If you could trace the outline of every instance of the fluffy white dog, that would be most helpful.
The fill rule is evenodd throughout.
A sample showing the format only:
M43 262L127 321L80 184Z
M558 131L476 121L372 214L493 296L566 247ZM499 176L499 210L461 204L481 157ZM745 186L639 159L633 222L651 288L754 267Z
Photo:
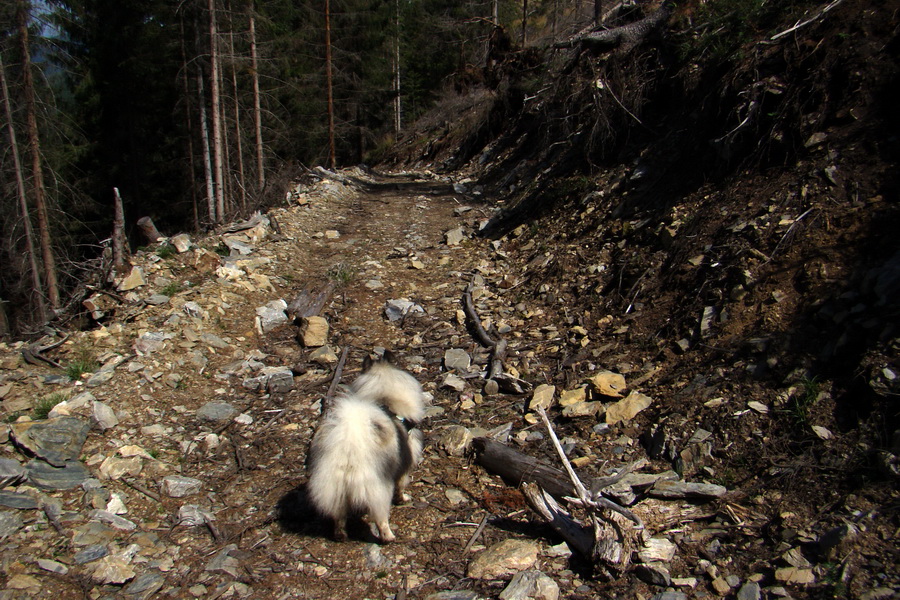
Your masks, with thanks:
M309 461L309 497L320 512L334 520L335 538L346 539L346 521L350 514L366 513L377 527L381 541L387 543L396 539L388 521L392 502L404 500L403 488L407 485L411 469L422 461L423 435L416 427L424 415L423 393L418 381L411 375L395 367L391 353L385 352L384 358L373 362L367 356L363 366L363 373L350 387L350 391L337 397L332 406L324 416L312 440Z

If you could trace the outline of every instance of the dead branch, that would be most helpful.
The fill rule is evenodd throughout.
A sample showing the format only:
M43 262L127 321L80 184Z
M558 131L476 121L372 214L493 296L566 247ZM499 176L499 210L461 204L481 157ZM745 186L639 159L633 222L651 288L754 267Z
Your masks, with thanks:
M520 394L525 393L531 387L527 383L506 373L504 369L507 347L507 342L502 339L495 340L484 328L475 308L473 298L474 283L470 283L464 292L462 300L464 313L471 324L477 340L485 347L491 349L490 369L487 376L487 380L494 380L503 392Z
M635 523L641 529L645 528L642 521L629 510L606 498L602 497L599 493L593 496L589 493L580 480L572 467L543 408L538 406L537 411L541 417L547 429L553 444L567 472L578 495L578 499L583 506L594 510L607 509L618 513Z
M576 521L557 503L553 497L534 483L525 483L521 488L529 506L559 533L572 549L585 557L590 558L594 544L593 537L587 528Z
M770 37L770 41L775 41L819 19L842 2L844 0L833 0L831 3L824 7L815 15L808 20L796 23L793 27L774 35Z
M26 362L33 365L37 365L43 362L60 369L64 368L61 364L43 355L43 353L58 347L64 343L70 337L67 333L62 339L43 346L40 344L41 341L23 347L21 351L23 357Z
M338 363L330 386L323 401L323 414L330 407L332 399L340 382L349 351L349 345L345 345L342 352Z

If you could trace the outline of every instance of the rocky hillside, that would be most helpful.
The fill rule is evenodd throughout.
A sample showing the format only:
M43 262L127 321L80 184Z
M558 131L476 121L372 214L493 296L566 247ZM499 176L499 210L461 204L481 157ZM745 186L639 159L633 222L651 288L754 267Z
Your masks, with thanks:
M0 346L0 589L6 598L695 598L889 598L899 596L898 292L900 288L896 162L897 3L847 0L822 6L797 2L797 13L749 36L730 59L717 55L700 7L688 2L670 17L667 31L615 52L580 45L501 55L481 86L450 100L404 144L381 173L317 171L288 191L284 206L201 238L175 237L133 255L129 269L87 300L83 324L75 319L43 338ZM396 351L430 396L425 457L410 488L411 501L391 513L398 542L381 547L363 520L352 525L349 542L337 543L306 502L304 460L324 399L357 375L366 353ZM518 484L534 480L551 490L583 527L555 527L536 511ZM599 510L561 500L575 492L553 442L553 436ZM676 52L695 37L712 44L699 56Z

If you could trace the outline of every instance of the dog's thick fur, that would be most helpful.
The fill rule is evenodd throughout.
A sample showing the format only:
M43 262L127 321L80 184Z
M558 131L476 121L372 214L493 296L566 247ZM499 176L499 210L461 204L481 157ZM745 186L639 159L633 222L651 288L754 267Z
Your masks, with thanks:
M376 526L382 542L387 543L396 539L388 523L392 500L400 501L411 469L422 460L423 434L415 427L424 416L423 392L415 377L391 365L391 355L385 352L385 359L373 362L366 358L363 373L350 387L350 391L337 397L331 408L323 418L311 444L309 460L310 471L308 487L310 499L320 512L334 520L336 538L345 540L347 517L356 513L367 513Z

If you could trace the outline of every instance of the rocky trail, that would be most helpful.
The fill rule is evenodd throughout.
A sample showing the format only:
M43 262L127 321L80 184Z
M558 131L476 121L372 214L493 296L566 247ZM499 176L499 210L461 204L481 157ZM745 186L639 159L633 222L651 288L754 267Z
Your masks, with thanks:
M884 486L869 494L838 494L822 505L729 473L723 457L765 438L775 411L774 392L756 387L703 391L703 364L675 368L628 344L629 311L588 322L546 302L550 289L530 290L544 255L521 247L522 228L493 243L473 235L492 215L468 184L426 174L373 177L355 169L296 186L285 207L194 241L180 236L136 254L113 292L96 294L88 302L99 325L27 346L21 343L0 346L0 553L0 598L429 598L435 600L490 598L797 598L847 594L872 600L898 595L896 491ZM410 503L395 507L391 517L398 542L380 546L364 521L351 526L349 542L338 543L304 501L305 454L325 396L338 380L352 382L366 353L392 349L430 395L425 460L413 477ZM604 493L633 512L645 524L621 573L596 570L529 508L522 494L472 459L472 440L484 436L561 469L536 408L546 408L569 458L586 483L630 465L634 470ZM508 394L484 383L491 355L474 334L461 299L468 288L484 329L508 343L506 371L527 384L524 394ZM790 477L791 464L773 462L756 470L781 468ZM820 443L833 433L822 427Z

